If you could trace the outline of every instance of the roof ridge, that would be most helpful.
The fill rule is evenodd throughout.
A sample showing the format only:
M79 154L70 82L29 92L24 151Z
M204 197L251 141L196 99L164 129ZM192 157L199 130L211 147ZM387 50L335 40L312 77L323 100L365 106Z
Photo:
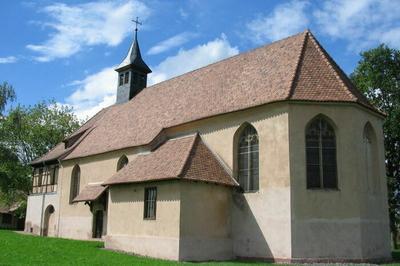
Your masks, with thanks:
M96 126L92 126L85 130L83 132L82 136L69 148L65 149L65 151L57 158L61 160L68 156L86 137L96 128Z
M333 61L330 57L327 56L327 52L325 50L316 39L312 34L310 31L310 38L312 42L315 46L318 51L323 58L325 60L323 60L332 71L333 69L333 73L336 78L342 86L342 87L345 91L346 94L350 96L355 100L357 100L357 96L352 93L339 74L337 70L333 65L334 62Z
M232 180L235 184L239 185L238 181L233 177L233 172L232 170L219 155L212 150L202 139L200 135L199 138L201 142L210 153L216 160L218 163L226 173Z
M374 106L362 92L358 90L346 74L327 52L313 35L310 31L310 36L316 47L321 53L329 67L333 70L336 77L342 85L348 95L352 96L356 102L382 115L387 115L381 111Z
M199 135L197 131L196 134L195 134L192 142L190 146L190 147L185 155L185 158L184 163L179 171L178 178L182 178L182 176L184 173L184 171L189 162L190 154L191 154L193 149L194 149L195 145L197 146L199 137Z
M108 106L104 108L103 108L90 118L85 122L76 130L64 138L61 142L63 142L75 136L80 133L82 133L78 130L80 130L85 126L91 121L95 119L95 117L101 113L103 113L102 117L97 120L100 120L103 116L107 109L109 109L115 105L110 105L112 106ZM94 126L92 125L93 126L88 126L88 128L81 130L84 131L85 131ZM96 121L92 122L94 123L98 122Z
M240 56L246 55L255 51L263 49L272 45L277 44L291 38L294 38L308 31L306 30L287 37L267 44L265 45L259 46L246 51L240 52L237 54L217 61L206 65L181 74L160 82L147 87L145 88L147 89L151 89L161 84L178 78L182 76L187 75L191 73L196 72L202 69L207 68L213 65L219 64L219 63L227 61ZM141 93L146 90L142 90L142 91L138 93Z
M304 56L306 45L310 32L308 29L303 32L304 36L304 37L299 53L295 70L292 78L290 87L287 98L285 99L290 99L292 96L293 95L296 83L299 77L300 66L301 66Z

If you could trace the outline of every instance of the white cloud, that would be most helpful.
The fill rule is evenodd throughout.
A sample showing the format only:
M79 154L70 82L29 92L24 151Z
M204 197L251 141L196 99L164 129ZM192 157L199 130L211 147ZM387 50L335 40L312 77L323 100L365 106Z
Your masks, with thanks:
M231 46L223 33L221 37L209 42L197 46L187 50L180 50L176 55L169 57L153 68L153 72L149 77L149 86L156 83L198 68L231 56L239 53L238 48ZM69 85L76 87L75 91L66 99L64 104L73 108L75 113L79 118L84 120L92 116L102 109L115 103L117 87L117 74L112 67L103 69L97 73L91 74L82 80L74 81Z
M116 99L117 79L117 72L114 71L114 67L108 67L110 68L105 68L94 74L89 75L82 80L72 82L70 85L76 88L74 92L66 99L65 104L71 107L73 107L74 111L78 118L85 120L89 118L102 109L114 103Z
M209 42L205 44L199 45L193 48L186 50L181 49L176 55L168 57L153 69L153 73L149 74L149 84L151 85L190 71L212 63L237 54L239 53L238 47L232 47L224 34L223 33L221 37Z
M6 57L0 57L0 64L15 63L17 60L18 59L14 56L8 56Z
M184 32L162 41L154 46L150 48L147 54L152 55L158 54L169 50L175 47L177 47L187 42L192 38L196 36L196 34L188 32Z
M179 11L179 15L182 17L180 18L187 19L189 15L188 12L186 12L183 8L179 8L178 13Z
M267 41L273 41L278 40L304 30L308 26L309 22L305 10L309 3L306 1L292 1L287 3L281 4L275 7L273 11L264 16L260 16L250 22L246 25L249 31L248 36L254 43L264 43Z
M360 51L383 42L393 47L400 48L400 6L398 1L388 0L360 0L356 1L336 0L330 0L323 3L322 7L314 11L314 16L321 32L331 37L348 41L349 43L348 47L354 51Z
M126 1L111 1L93 2L75 5L69 5L62 3L58 3L47 6L41 11L50 16L52 21L40 24L55 30L43 44L28 44L27 48L39 54L35 59L44 62L53 60L57 58L63 58L68 57L82 50L84 47L102 44L110 46L116 46L127 36L132 33L132 26L131 19L133 15L138 16L142 19L146 19L150 13L149 8L144 4L135 0L130 0Z

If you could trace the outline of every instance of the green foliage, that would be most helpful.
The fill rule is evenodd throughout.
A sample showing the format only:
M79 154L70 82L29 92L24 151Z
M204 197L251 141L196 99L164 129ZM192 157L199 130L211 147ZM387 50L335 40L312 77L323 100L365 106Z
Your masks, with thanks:
M52 148L65 137L75 131L79 126L79 122L69 107L56 104L53 100L48 102L41 102L33 106L18 106L10 111L7 117L1 122L0 129L1 136L0 143L3 143L15 153L23 164L27 164L36 158L42 155Z
M8 102L15 100L16 97L15 92L12 86L6 82L2 82L4 83L0 85L0 118Z
M0 230L0 264L5 263L8 265L150 265L159 266L182 265L228 266L263 265L270 265L266 263L247 262L221 262L199 263L182 263L171 261L155 259L124 254L102 249L105 245L101 242L68 240L56 238L47 238L24 235L9 231Z
M395 239L399 227L400 211L400 50L392 49L385 45L381 45L376 48L372 49L361 54L362 58L354 72L351 75L351 79L360 90L369 98L372 103L386 113L387 117L383 125L386 156L386 170L388 181L389 203L389 208L391 229Z
M27 163L44 154L67 136L76 130L79 126L79 121L72 112L70 108L56 104L55 100L48 102L41 102L33 106L23 106L19 105L8 112L8 114L0 119L0 184L1 200L9 204L17 202L21 202L21 208L26 205L24 202L31 186L31 168Z

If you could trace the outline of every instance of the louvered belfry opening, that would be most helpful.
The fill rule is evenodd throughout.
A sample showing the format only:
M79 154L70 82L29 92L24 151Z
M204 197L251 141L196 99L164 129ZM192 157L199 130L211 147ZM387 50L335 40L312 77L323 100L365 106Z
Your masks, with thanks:
M249 124L244 127L239 137L238 150L238 180L240 185L244 192L248 192L257 191L259 188L259 144L258 135L256 129Z
M337 188L337 172L336 149L336 138L334 129L328 121L322 117L318 117L309 124L306 130L306 148L307 188L311 189L318 188L322 188L333 189Z

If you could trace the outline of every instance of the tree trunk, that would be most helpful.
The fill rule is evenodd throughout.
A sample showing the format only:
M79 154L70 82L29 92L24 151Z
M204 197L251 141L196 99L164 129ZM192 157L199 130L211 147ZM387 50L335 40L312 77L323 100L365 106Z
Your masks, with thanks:
M396 250L398 249L397 239L398 233L397 229L394 229L392 233L393 248Z

